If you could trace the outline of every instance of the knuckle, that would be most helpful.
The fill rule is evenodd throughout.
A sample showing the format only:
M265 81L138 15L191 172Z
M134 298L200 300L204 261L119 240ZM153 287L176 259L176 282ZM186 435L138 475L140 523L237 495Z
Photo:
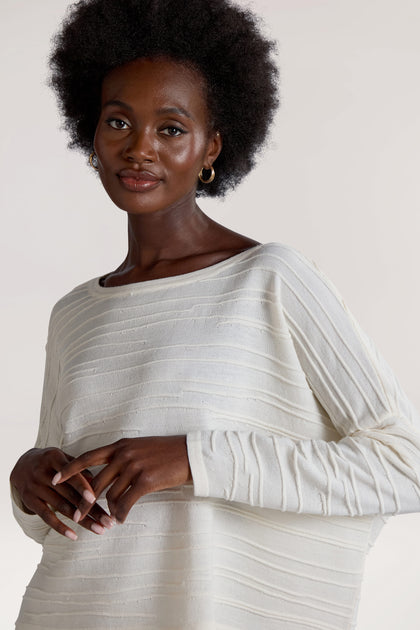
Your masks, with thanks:
M81 466L85 466L87 461L88 461L87 453L84 453L84 454L75 459L66 466L66 469L70 471L71 470L72 471Z
M132 449L128 446L127 445L119 454L119 459L123 461L125 463L130 463L133 458L133 454Z
M62 456L64 455L62 451L56 447L49 447L44 450L41 454L40 458L46 462L57 463L58 465L62 465L63 461L67 464L67 460Z
M47 447L40 453L41 457L49 457L52 455L60 454L62 452L56 447Z
M38 513L41 518L46 522L50 525L52 514L51 510L46 506L45 506L41 508Z
M68 516L70 512L68 504L64 500L60 500L55 507L55 510L59 512L64 515Z
M81 465L85 467L86 467L89 461L91 455L91 451L87 451L76 458L69 464L68 463L68 468L70 468L75 469Z
M141 476L138 482L139 483L135 485L138 487L140 486L146 490L155 487L156 483L156 478L155 474L151 471L144 471Z
M129 438L121 438L121 439L117 441L114 445L116 453L117 451L120 455L120 452L126 453L125 452L130 449L132 440Z

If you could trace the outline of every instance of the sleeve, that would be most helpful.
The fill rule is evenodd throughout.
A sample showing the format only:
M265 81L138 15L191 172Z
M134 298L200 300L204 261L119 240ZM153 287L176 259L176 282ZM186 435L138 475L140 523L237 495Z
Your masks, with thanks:
M282 261L280 273L280 295L278 304L290 332L298 359L311 389L328 414L332 423L341 437L338 441L298 440L257 432L216 431L196 432L187 435L188 452L196 496L220 498L285 511L330 516L344 515L353 516L420 512L420 421L387 365L361 330L328 280L308 261L294 253Z
M46 356L39 428L35 446L37 448L44 448L47 446L60 446L60 438L57 427L57 423L53 421L55 413L55 404L59 379L59 362L55 345L53 338L51 320L50 323L46 348ZM14 516L26 535L32 538L37 542L42 544L50 528L37 514L29 514L25 511L20 497L13 487L11 486L12 507Z

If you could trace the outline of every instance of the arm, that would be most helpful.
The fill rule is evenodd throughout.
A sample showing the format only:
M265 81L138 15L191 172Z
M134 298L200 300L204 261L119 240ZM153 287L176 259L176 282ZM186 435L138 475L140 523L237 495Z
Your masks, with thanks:
M326 515L357 515L417 511L420 507L420 446L419 423L391 373L363 335L330 285L313 267L291 251L289 258L279 257L278 271L279 285L277 310L279 315L287 324L298 360L313 392L323 406L341 437L336 443L319 440L295 440L259 431L196 431L187 436L187 453L184 436L126 439L82 455L66 466L54 480L59 484L91 465L106 465L92 483L96 494L109 487L107 496L111 513L122 523L133 504L143 495L187 482L191 470L195 494L281 510ZM87 512L88 506L82 502L78 508L82 515Z
M388 367L356 324L330 283L305 260L292 252L280 261L281 287L278 308L286 320L300 364L312 390L323 406L341 437L337 443L320 440L296 440L255 432L196 432L188 435L188 452L196 496L219 498L287 511L326 515L359 515L420 511L420 423Z
M51 446L59 446L59 437L52 427L54 426L50 421L54 411L54 406L59 376L59 363L54 347L51 328L52 317L51 317L46 348L46 356L40 418L40 422L36 441L35 448L43 448L48 444ZM26 535L32 538L37 542L42 543L50 528L37 514L29 513L11 479L11 487L12 505L14 516Z
M46 359L40 423L35 448L22 455L16 464L10 476L12 501L14 516L26 534L37 542L42 543L51 527L72 539L77 539L76 533L59 519L55 512L59 512L71 518L82 496L87 496L90 514L80 525L98 534L104 533L103 526L112 527L112 521L108 519L106 513L98 505L93 505L95 498L91 491L88 472L76 476L58 489L52 488L51 479L55 472L73 459L58 448L60 444L59 426L54 422L55 402L59 378L59 362L53 344L50 324L49 336L46 349Z

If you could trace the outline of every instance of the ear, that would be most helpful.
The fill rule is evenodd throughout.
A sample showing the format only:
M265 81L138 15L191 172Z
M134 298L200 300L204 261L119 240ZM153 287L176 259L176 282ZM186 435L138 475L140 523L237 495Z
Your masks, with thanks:
M204 169L210 169L213 164L219 155L222 149L223 143L221 135L219 131L215 131L211 133L209 140L206 154L204 164Z

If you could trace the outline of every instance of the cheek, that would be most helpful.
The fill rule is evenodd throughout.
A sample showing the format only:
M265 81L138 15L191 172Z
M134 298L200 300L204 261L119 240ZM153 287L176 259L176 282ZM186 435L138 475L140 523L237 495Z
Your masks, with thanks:
M113 199L112 190L116 183L114 180L115 168L115 159L113 159L113 152L110 148L108 143L105 143L101 137L101 134L95 134L93 145L93 148L97 156L98 174L104 188Z
M195 170L197 170L197 174L201 168L205 158L206 152L206 144L203 138L193 138L190 142L180 144L174 148L172 145L167 151L167 156L175 167L186 171L191 170L195 176Z
M108 141L107 143L99 132L95 136L93 146L99 162L105 163L112 157L115 152L112 146Z

